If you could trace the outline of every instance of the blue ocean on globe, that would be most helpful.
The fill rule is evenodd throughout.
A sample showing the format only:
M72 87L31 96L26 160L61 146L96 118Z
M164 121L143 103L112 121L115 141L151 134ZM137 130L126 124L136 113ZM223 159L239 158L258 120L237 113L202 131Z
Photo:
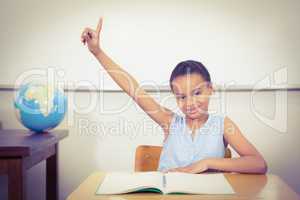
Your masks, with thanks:
M63 90L51 87L46 84L27 83L19 87L15 94L14 105L17 117L20 122L27 128L35 132L45 132L50 130L58 126L63 119L65 115L67 108L67 99L65 95Z

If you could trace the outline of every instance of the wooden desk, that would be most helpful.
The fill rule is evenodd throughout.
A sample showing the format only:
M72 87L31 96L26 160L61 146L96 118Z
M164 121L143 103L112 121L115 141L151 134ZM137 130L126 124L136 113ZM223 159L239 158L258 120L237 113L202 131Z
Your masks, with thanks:
M146 200L160 200L164 199L181 200L217 199L233 199L237 200L258 199L265 199L280 200L284 199L289 200L299 199L299 196L285 183L281 180L278 176L269 174L267 175L258 175L236 174L225 173L225 176L233 188L236 193L232 195L178 195L174 194L170 195L164 195L153 193L137 193L117 195L94 195L96 190L106 174L103 172L96 172L89 176L74 192L70 194L67 200L79 200L83 199L88 200L100 200L104 199L117 200L132 200L130 199L139 200L141 199Z
M25 130L0 130L0 174L8 174L8 196L9 200L26 200L26 170L30 168L41 161L46 160L46 194L47 200L58 200L58 166L57 162L58 142L69 134L67 130L58 130L47 133L33 134L29 131Z

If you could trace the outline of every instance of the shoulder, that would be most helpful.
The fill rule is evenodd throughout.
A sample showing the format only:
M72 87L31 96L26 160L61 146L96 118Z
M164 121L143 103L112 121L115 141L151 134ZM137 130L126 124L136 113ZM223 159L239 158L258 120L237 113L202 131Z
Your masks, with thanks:
M224 116L224 126L228 126L226 127L236 125L233 120L229 117L228 116Z
M237 125L230 117L226 116L224 118L224 133L225 137L227 134L227 136L234 135L236 133L240 133L239 127Z

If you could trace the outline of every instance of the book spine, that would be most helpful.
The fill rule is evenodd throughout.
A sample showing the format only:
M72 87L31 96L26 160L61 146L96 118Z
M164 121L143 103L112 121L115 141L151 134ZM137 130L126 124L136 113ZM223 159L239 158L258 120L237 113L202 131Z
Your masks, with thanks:
M163 173L163 178L162 176L163 180L163 187L165 188L167 183L166 182L166 177Z

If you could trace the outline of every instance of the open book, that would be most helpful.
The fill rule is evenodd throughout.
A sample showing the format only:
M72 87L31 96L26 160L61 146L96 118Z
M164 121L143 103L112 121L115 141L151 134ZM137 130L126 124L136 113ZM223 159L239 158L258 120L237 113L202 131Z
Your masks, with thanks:
M157 171L150 172L115 172L107 173L104 179L97 189L96 194L121 194L133 192L155 192L164 194L179 193L202 194L233 194L234 192L232 188L225 178L223 174L219 173L211 174L191 174L178 172L174 172L164 173Z

